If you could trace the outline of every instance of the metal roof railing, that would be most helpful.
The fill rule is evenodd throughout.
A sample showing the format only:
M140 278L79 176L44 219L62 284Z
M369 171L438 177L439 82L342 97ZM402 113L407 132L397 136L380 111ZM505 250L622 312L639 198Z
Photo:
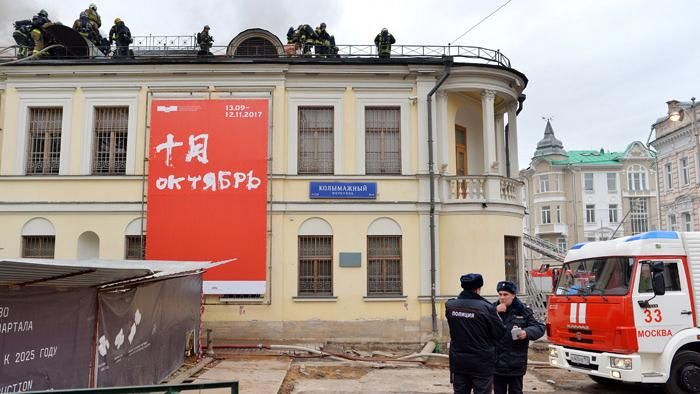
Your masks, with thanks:
M273 58L283 59L310 58L315 60L328 59L346 59L379 58L376 45L336 45L337 53L315 53L313 44L311 53L303 54L301 46L288 45L276 46L271 44L258 46L258 47L245 44L238 47L220 46L211 47L204 57L225 58L254 58L258 59ZM391 59L436 59L450 57L456 62L491 64L511 68L511 61L498 50L469 46L433 45L391 45ZM133 42L129 47L133 52L134 58L140 59L157 58L195 58L203 56L194 36L133 36ZM104 56L96 50L86 51L87 47L74 50L58 44L63 49L46 54L39 59L68 59L109 58L116 51L116 47L112 47L112 54ZM19 46L0 48L0 65L12 62L31 51ZM93 54L89 57L68 55L72 53L89 53Z

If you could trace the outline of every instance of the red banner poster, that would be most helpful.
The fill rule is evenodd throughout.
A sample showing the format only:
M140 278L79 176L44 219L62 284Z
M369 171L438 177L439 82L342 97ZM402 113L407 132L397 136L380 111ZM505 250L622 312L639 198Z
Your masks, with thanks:
M232 99L228 100L154 100L151 109L150 148L148 167L147 224L146 258L156 260L191 260L216 261L235 258L239 260L207 271L204 277L204 292L210 294L261 294L265 293L266 267L267 154L268 150L268 99Z

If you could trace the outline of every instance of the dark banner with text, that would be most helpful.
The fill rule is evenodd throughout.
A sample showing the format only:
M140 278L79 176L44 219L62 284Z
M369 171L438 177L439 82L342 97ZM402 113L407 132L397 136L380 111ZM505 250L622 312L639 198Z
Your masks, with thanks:
M266 268L267 163L268 151L268 99L230 99L226 100L154 100L151 107L150 151L148 165L147 229L146 258L156 260L181 260L218 261L236 257L237 261L208 270L204 277L204 292L210 294L261 294L265 292Z
M83 388L88 387L92 354L93 335L95 327L95 316L96 290L91 288L57 292L55 289L31 288L16 289L0 288L0 393L61 389Z

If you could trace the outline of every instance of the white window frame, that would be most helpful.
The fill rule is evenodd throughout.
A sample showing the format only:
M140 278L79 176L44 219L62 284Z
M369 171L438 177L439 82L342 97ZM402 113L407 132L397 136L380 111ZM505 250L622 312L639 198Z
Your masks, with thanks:
M334 155L334 173L323 176L340 175L346 174L343 152L344 131L343 126L344 110L343 97L346 88L334 87L325 89L320 87L314 89L294 88L288 88L289 93L288 106L288 162L287 175L298 175L298 140L299 136L298 117L299 107L309 107L320 106L333 108L334 117L333 121ZM319 176L321 175L306 174L304 176Z
M676 219L676 215L674 214L669 214L667 218L668 218L668 227L670 231L678 231L678 223Z
M541 215L540 220L541 218L541 224L550 224L552 223L551 218L551 207L549 206L542 206L541 209Z
M356 108L355 119L356 117L355 150L355 170L357 174L366 175L366 147L365 112L367 107L400 107L401 168L401 175L413 175L412 168L411 124L409 119L410 113L410 104L407 98L408 92L397 91L394 89L371 89L355 88L356 100L355 104Z
M26 161L29 139L29 115L32 108L62 108L61 141L58 175L69 175L69 165L72 128L73 96L76 89L55 89L18 87L19 98L17 130L15 146L15 167L11 174L16 175L26 175ZM46 175L37 174L33 177L48 176L56 176L56 174Z
M686 211L681 213L682 223L682 230L685 231L689 232L693 231L693 225L692 216L691 212Z
M552 191L560 191L560 183L559 174L554 174L552 175L554 183Z
M556 207L556 221L558 224L561 223L561 207L562 206L558 205Z
M609 193L613 193L617 192L618 189L617 184L618 186L617 177L617 173L614 173L608 172L606 176L607 184L607 189ZM614 184L612 190L610 187L611 179Z
M618 209L618 204L609 204L608 207L608 218L610 223L617 223L619 222Z
M668 162L664 164L664 170L665 190L672 190L673 188L672 167L672 162Z
M585 219L587 224L595 223L596 222L595 213L595 204L586 204L585 207Z
M680 158L678 163L679 179L679 183L681 187L685 187L690 185L689 160L687 156ZM684 163L685 160L685 165Z
M592 173L588 172L583 174L584 191L587 192L594 192L595 187L594 186L594 178L595 180L594 173ZM588 188L588 179L587 179L590 175L590 188Z
M627 171L628 185L628 190L633 191L648 191L647 178L647 172L645 168L638 165L630 167Z
M80 170L81 175L92 175L92 166L94 158L94 134L95 108L100 107L128 107L127 151L126 162L125 175L136 175L136 154L138 126L137 124L138 116L138 100L139 88L107 88L91 87L89 88L83 88L85 96L85 112L83 130L82 136L83 140L83 145ZM97 174L93 176L113 176Z
M549 184L549 175L540 175L539 178L539 190L538 188L539 193L543 193L548 192L550 191Z
M558 238L557 241L557 245L560 249L565 250L569 249L568 248L567 242L566 238Z

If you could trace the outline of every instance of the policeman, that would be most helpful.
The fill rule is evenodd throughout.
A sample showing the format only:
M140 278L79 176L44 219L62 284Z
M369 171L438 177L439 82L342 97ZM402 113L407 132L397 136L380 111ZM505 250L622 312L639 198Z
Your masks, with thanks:
M383 28L379 34L375 38L374 42L379 54L379 58L389 58L391 53L391 45L395 43L396 41L392 34L388 30L387 28Z
M204 25L202 32L197 33L196 39L197 37L197 42L200 47L200 51L198 53L199 56L213 55L210 52L210 50L213 45L214 39L209 33L210 28L208 25Z
M496 344L496 366L494 378L494 394L522 394L523 377L526 372L529 341L538 339L544 335L545 326L536 320L532 311L517 298L517 285L509 281L502 281L497 284L499 300L494 303L507 331Z
M129 48L128 49L130 43L133 42L129 28L127 27L121 19L117 17L114 21L114 24L109 33L109 43L116 42L116 49L113 55L113 58L127 57L130 53Z
M496 311L496 307L480 296L483 280L481 274L471 273L460 277L461 286L463 290L456 299L449 299L445 305L451 340L450 344L449 359L451 379L455 393L470 393L473 388L475 394L490 394L495 365L495 344L506 334L506 330Z
M51 23L46 10L42 9L39 13L32 18L31 28L31 32L30 34L34 42L33 56L40 56L40 52L44 49L45 44L45 40L44 33L42 29L47 26Z

